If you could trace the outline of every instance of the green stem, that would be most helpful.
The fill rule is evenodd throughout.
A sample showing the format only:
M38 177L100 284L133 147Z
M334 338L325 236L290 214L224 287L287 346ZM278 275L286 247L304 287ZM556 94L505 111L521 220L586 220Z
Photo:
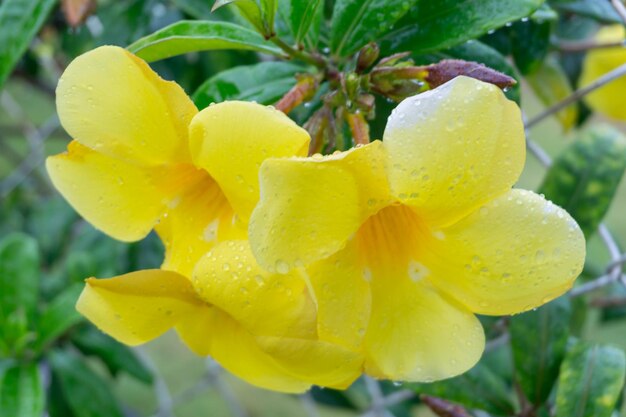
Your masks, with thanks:
M316 56L304 51L300 51L290 46L277 36L272 36L269 40L282 49L286 53L291 57L298 59L313 65L321 69L325 69L327 65L325 60L320 57Z

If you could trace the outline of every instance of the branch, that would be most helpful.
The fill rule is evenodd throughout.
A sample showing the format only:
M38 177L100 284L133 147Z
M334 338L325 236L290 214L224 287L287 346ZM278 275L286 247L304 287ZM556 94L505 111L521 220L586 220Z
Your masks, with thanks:
M563 52L581 52L596 49L612 48L617 47L621 47L626 46L626 41L598 42L594 40L576 41L565 41L557 40L554 46Z
M626 24L626 8L622 2L621 0L611 0L613 7L616 11L625 24Z
M591 92L625 75L626 75L626 64L624 64L619 67L609 72L588 85L577 90L569 96L532 118L525 123L525 129L528 129L547 118L549 116L572 104Z

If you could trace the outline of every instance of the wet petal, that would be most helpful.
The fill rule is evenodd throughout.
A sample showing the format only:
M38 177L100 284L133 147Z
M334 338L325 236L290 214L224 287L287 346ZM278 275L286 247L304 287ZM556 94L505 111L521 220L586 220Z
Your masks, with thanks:
M448 301L425 281L414 282L403 272L391 268L375 271L372 281L372 313L365 340L367 357L365 367L367 373L378 378L404 381L425 382L447 378L463 373L472 367L479 359L484 349L484 334L480 323L474 315L460 306Z
M525 159L524 133L520 111L516 104L508 100L497 86L466 77L459 77L433 90L404 100L394 111L387 124L384 134L384 143L389 155L391 167L389 173L390 184L394 195L406 204L416 207L427 224L439 226L448 224L468 214L482 204L507 191L517 180L522 171Z
M207 307L202 311L201 326L194 320L190 319L182 323L176 328L182 339L197 353L204 354L208 353L222 366L230 372L252 384L264 388L279 391L293 393L303 392L309 388L311 384L294 377L275 361L273 357L261 349L252 335L228 315L216 308Z
M585 102L593 109L619 120L626 120L626 97L623 93L626 89L626 77L623 76L612 81L605 86L595 90L584 97ZM603 48L590 50L587 54L583 63L582 73L579 82L579 86L587 86L605 74L626 63L626 51L621 45L613 48ZM617 24L602 28L595 37L599 43L605 43L625 40L626 32L623 25Z
M318 334L320 339L334 343L354 351L362 351L362 344L369 319L371 299L369 283L371 272L363 266L355 243L349 243L347 247L328 258L318 261L306 269L308 277L316 299L317 310Z
M189 161L187 142L187 126L197 110L191 101L176 83L164 81L144 62L122 48L111 46L103 46L80 56L70 63L60 79L56 92L58 113L63 126L71 136L84 145L105 154L127 160L148 164L159 164L174 161Z
M164 195L156 188L150 171L94 151L74 141L68 147L68 152L49 157L46 162L47 170L54 185L75 209L82 216L97 228L117 239L125 241L133 241L145 237L153 227L164 208Z
M237 214L246 221L259 198L258 172L262 162L269 157L302 156L306 155L310 138L307 132L298 126L283 113L272 108L249 102L232 101L209 106L200 112L193 120L190 127L190 144L195 163L207 170L220 186Z
M324 158L319 157L266 160L260 171L261 199L251 218L249 232L251 246L259 263L267 270L286 271L301 264L305 265L329 256L344 247L347 240L358 228L365 219L387 203L389 198L385 169L385 156L380 142L374 142L369 145Z
M197 311L203 304L196 296L192 286L186 278L173 272L158 270L143 270L108 279L86 279L86 285L77 302L76 309L104 332L121 342L130 345L137 345L152 340L168 330L184 317Z
M157 231L165 246L165 258L162 268L174 271L191 278L193 269L201 257L205 254L219 241L230 239L245 238L247 233L246 228L235 216L230 205L218 185L206 173L198 170L195 174L197 178L188 178L192 176L188 174L178 187L180 195L171 203L156 227ZM198 171L201 175L197 176Z
M525 190L511 190L510 192L494 200L452 226L442 230L442 239L433 242L424 260L433 274L432 283L476 313L498 315L518 313L541 305L559 296L569 289L582 270L585 256L585 241L581 230L567 212L536 194Z
M228 241L219 244L199 261L193 275L193 284L200 297L208 303L215 305L227 313L254 335L283 336L307 338L315 337L316 329L315 318L316 312L305 281L297 270L285 275L269 273L258 266L251 252L247 241Z
M271 337L256 337L261 348L266 352L271 355L274 360L293 375L316 385L340 389L345 389L360 376L362 369L363 355L324 341Z

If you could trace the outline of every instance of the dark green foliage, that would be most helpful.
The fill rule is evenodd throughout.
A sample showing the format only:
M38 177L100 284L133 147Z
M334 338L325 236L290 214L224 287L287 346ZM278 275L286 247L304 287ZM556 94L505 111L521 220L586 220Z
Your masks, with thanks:
M571 307L569 297L561 297L534 311L527 312L511 318L510 323L511 342L516 372L515 377L526 397L533 405L542 405L547 399L559 374L559 368L565 354L570 328Z
M5 81L41 27L50 12L57 2L56 0L4 0L0 5L0 51L0 91Z
M196 105L201 109L206 107L210 104L230 100L255 101L259 103L268 105L277 102L296 82L295 75L308 71L305 67L290 63L276 62L265 62L254 65L237 67L224 71L209 79L198 88L193 95L193 99Z

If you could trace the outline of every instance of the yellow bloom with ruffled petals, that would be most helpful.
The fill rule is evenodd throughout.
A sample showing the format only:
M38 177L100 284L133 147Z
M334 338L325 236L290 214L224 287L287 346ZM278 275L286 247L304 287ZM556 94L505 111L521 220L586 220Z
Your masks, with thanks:
M127 242L144 238L154 227L166 246L166 258L161 270L143 270L108 279L89 279L76 308L99 328L125 344L136 345L153 339L174 327L190 349L200 355L210 355L228 370L258 386L286 392L302 392L312 384L343 388L359 376L362 359L359 354L318 337L316 306L300 270L281 275L262 270L253 259L246 237L247 221L259 198L258 169L267 157L306 156L310 136L281 112L254 103L228 102L209 107L199 112L178 84L162 80L146 63L119 47L102 47L78 57L66 69L57 87L57 106L61 122L73 139L65 153L49 157L46 167L55 186L84 218L110 236Z
M626 87L626 77L622 76L599 88L584 97L585 103L594 110L618 120L626 121ZM622 46L594 49L589 51L584 59L582 72L578 84L583 87L588 85L607 73L618 68L626 63L626 47ZM626 41L626 30L621 23L601 28L596 35L595 40L599 43L622 42Z
M586 250L582 232L568 213L533 192L511 188L521 173L525 159L524 132L519 108L495 86L465 77L459 77L433 90L404 100L391 115L382 140L328 157L268 159L260 168L261 199L250 220L249 237L253 252L262 267L281 273L298 270L306 273L318 306L318 332L321 337L364 355L364 371L374 377L410 381L429 381L455 376L474 366L484 350L484 332L475 314L498 315L513 314L532 309L566 292L582 269Z

